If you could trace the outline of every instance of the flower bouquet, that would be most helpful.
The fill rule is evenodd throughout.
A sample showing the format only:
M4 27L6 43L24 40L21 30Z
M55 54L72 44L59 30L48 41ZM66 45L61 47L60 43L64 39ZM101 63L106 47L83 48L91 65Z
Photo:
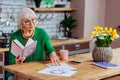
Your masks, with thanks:
M92 41L95 42L95 46L96 45L92 53L93 60L99 62L105 62L103 61L108 62L112 59L113 55L111 47L112 42L120 37L119 36L117 33L117 30L112 28L105 27L101 26L95 26L94 29L95 30L91 33L92 37Z
M119 36L116 29L112 28L105 27L101 26L95 26L94 29L95 30L91 33L92 37L92 41L95 42L97 48L98 47L110 47L113 41L119 38Z

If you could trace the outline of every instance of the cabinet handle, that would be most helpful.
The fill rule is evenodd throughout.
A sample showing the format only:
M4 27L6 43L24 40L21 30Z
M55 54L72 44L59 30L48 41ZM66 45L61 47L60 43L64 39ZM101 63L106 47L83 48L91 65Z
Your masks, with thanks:
M64 50L65 49L65 45L62 45L62 49Z
M75 50L79 50L80 48L80 44L75 44Z

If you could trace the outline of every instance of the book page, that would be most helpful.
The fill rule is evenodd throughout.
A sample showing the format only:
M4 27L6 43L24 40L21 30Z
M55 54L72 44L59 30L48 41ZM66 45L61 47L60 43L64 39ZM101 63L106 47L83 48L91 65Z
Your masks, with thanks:
M33 39L29 38L25 46L26 47L33 43L35 41Z
M13 40L17 45L23 49L24 49L24 46L16 39L14 40Z
M27 57L35 53L35 52L37 41L33 41L33 42L24 48L23 52L23 56L26 57Z
M17 58L18 55L22 57L25 56L23 57L27 57L34 53L36 48L37 41L35 41L31 39L27 40L29 41L27 42L25 47L16 39L12 41L12 45L11 50L12 54L16 56Z
M22 51L23 51L21 47L17 45L15 41L12 41L11 52L13 55L17 57L18 56L22 56Z

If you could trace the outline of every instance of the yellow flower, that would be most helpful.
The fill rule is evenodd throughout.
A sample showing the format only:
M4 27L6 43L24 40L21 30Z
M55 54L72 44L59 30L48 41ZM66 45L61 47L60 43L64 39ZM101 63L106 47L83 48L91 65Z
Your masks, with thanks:
M106 26L104 29L107 33L108 29Z
M94 31L97 31L98 30L98 26L95 26L94 29Z
M109 34L113 32L111 31L114 29L110 28L109 29Z
M116 35L117 33L116 32L112 32L112 35Z
M112 35L116 35L117 34L117 30L115 28L112 33Z
M103 29L103 27L99 27L99 30L102 31Z
M110 34L109 29L107 32L106 30L106 34Z
M114 28L113 31L117 32L116 28L115 30Z
M98 31L99 36L102 32L100 31Z
M95 36L95 32L93 32L90 34L94 37Z
M113 41L119 38L119 35L117 34L117 30L112 28L113 27L108 28L108 27L99 26L95 26L94 29L93 33L92 31L91 33L93 40L95 43L97 47L109 47Z
M112 36L113 39L117 39L117 36L115 35Z

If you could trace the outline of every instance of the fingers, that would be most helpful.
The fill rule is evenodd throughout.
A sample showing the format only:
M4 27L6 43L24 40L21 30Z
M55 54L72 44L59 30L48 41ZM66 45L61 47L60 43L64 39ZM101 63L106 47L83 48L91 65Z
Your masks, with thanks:
M53 65L58 66L60 65L60 62L56 60L53 60L51 61Z
M60 65L60 61L57 55L56 57L55 64Z
M23 62L26 58L25 57L21 57L21 61Z
M15 64L19 64L23 63L26 58L24 57L17 56L16 59L16 60Z
M51 61L53 65L58 65L56 66L60 65L60 62L58 58L57 57L57 56L53 58L51 58Z
M20 58L19 60L20 56L18 55L15 60L16 60L15 64L19 64L19 63Z
M60 65L60 61L57 55L56 54L52 54L51 52L50 59L53 65L59 66Z

